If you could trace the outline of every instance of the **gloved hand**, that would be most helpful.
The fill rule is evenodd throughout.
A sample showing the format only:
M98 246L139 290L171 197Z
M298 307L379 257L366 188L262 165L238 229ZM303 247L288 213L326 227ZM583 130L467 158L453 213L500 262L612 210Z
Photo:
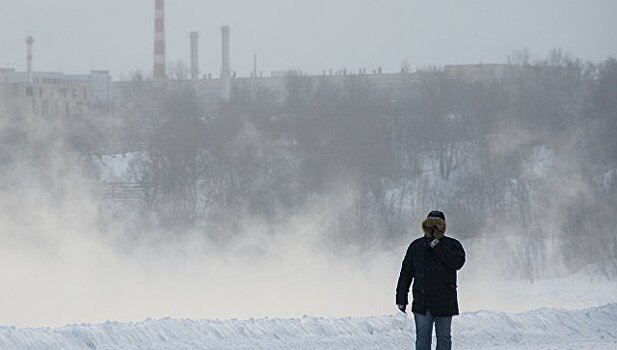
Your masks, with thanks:
M408 305L397 304L398 309L402 312L405 313L406 313L406 306Z

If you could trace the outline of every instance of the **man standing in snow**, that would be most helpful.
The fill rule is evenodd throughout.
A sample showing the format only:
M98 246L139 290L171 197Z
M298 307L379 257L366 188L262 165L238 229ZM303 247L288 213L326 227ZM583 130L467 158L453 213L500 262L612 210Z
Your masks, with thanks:
M446 229L445 214L440 211L431 211L421 225L425 236L413 241L407 250L402 266L396 290L396 305L402 312L406 312L409 290L412 280L413 284L412 292L413 296L412 311L414 315L416 330L416 350L430 350L433 325L435 325L438 350L451 350L451 328L452 316L459 314L457 298L457 280L456 271L462 268L465 262L465 252L460 242L453 238L444 236Z

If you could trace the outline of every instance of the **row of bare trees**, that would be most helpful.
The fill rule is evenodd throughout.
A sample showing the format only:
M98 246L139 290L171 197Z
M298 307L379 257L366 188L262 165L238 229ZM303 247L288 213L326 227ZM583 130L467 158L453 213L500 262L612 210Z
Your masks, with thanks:
M614 213L617 208L617 178L599 185L598 179L617 169L617 61L611 58L599 64L584 63L555 50L546 60L532 63L523 58L511 63L505 75L497 79L456 78L439 68L421 70L417 84L393 95L372 85L370 78L360 75L332 81L302 76L289 76L286 97L282 103L266 90L259 94L236 90L231 102L209 107L193 90L162 90L134 105L123 130L128 136L141 138L148 145L142 162L135 166L145 193L145 208L169 227L191 226L203 222L230 222L249 215L277 222L304 210L308 199L316 195L336 195L336 184L347 184L355 190L355 201L338 213L340 220L330 233L339 241L369 249L377 245L393 245L417 226L415 222L431 208L446 209L459 236L499 235L499 222L518 226L522 235L563 235L563 250L580 265L590 261L593 254L578 255L580 232L590 231L587 241L596 250L615 257ZM596 220L608 223L599 229Z

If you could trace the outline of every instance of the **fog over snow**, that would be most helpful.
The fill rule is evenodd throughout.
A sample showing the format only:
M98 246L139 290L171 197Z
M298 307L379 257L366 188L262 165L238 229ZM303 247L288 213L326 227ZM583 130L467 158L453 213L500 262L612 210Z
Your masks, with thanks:
M408 243L422 235L420 224L430 210L444 210L448 224L447 234L462 241L468 257L457 277L460 314L452 321L455 349L535 348L540 349L582 348L609 349L617 347L617 103L617 43L614 39L616 0L477 1L237 0L222 1L166 0L167 76L153 77L154 1L84 0L2 0L0 7L0 69L0 83L0 349L185 349L319 348L394 349L412 345L415 324L395 309L395 287ZM200 31L200 76L189 80L189 31ZM221 79L221 25L231 27L231 74ZM34 78L26 76L26 36L34 36ZM253 70L253 54L264 77L243 79ZM52 76L42 72L79 73L83 76Z

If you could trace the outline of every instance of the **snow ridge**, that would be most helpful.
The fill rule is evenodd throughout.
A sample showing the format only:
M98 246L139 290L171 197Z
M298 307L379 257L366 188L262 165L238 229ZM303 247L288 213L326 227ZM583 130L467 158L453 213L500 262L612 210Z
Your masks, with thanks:
M70 325L58 328L28 328L0 327L0 349L8 349L215 349L394 349L409 348L414 340L413 320L394 316L355 318L325 318L304 316L296 319L269 318L242 320L217 320L165 319L123 323L110 321L95 325L88 324ZM506 348L571 349L581 348L610 349L617 348L617 304L608 304L600 307L571 311L545 308L521 313L511 314L493 311L481 311L461 314L453 320L453 340L459 349L502 349Z

